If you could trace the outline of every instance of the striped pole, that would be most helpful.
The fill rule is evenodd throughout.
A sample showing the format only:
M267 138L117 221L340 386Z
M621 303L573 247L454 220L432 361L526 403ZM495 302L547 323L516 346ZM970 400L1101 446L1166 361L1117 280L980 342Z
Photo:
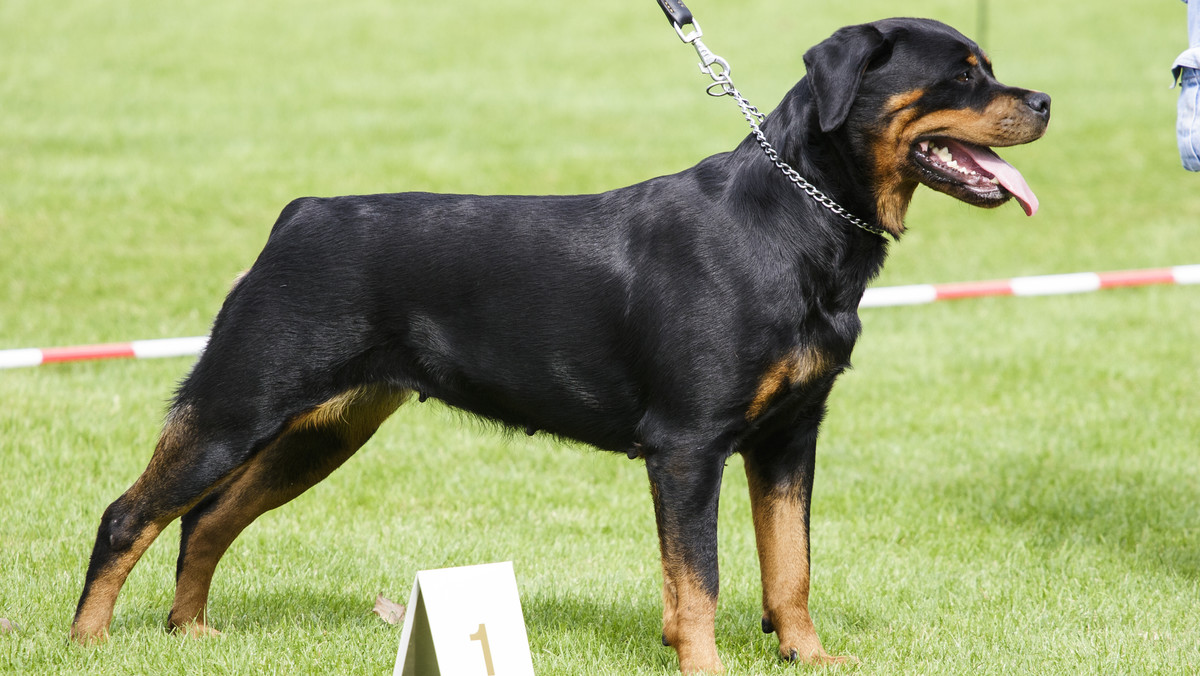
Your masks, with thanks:
M206 336L199 337L177 338L135 341L129 342L53 348L36 348L0 350L0 369L37 366L41 364L121 358L131 358L142 359L181 356L196 356L202 351L208 340Z
M1030 296L1084 293L1108 288L1165 284L1200 284L1200 264L1166 268L1096 273L1092 272L1022 277L1000 280L939 284L926 284L873 288L867 289L859 307L884 307L923 304L937 301L992 296Z
M1200 284L1200 265L1185 265L1165 268L1096 273L1092 272L1022 277L1001 280L938 284L925 284L871 288L866 291L860 304L862 308L915 305L938 301L993 296L1032 296L1083 293L1110 288L1170 284L1183 285ZM205 336L68 347L0 350L0 369L36 366L49 363L121 358L142 359L181 356L196 356L203 350L209 339Z

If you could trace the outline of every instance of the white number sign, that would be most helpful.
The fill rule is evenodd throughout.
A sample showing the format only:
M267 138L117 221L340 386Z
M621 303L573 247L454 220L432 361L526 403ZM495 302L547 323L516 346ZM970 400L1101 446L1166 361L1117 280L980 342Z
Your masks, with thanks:
M414 582L396 661L393 676L533 676L532 660L512 563L505 562L464 567L419 571Z

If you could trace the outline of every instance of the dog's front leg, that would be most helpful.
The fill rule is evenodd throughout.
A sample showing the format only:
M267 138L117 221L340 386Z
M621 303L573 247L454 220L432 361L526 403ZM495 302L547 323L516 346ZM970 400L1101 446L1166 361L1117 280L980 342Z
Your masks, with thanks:
M647 454L647 465L659 536L663 570L663 642L676 650L683 674L724 672L715 644L715 614L718 594L717 521L718 499L724 463L724 455L713 457L705 452L660 451Z
M761 571L763 591L763 631L777 632L780 642L780 653L784 659L815 664L839 663L854 659L828 655L822 646L809 612L810 569L809 522L817 430L813 428L792 434L786 433L743 450Z

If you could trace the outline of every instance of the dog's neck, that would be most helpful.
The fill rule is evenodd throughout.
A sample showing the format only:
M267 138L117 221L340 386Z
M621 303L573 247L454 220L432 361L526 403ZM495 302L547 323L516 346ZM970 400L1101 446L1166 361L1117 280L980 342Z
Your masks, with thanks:
M874 158L854 151L875 146L869 129L860 129L848 123L831 132L822 132L808 78L796 84L762 126L771 143L776 145L782 159L806 177L820 177L817 187L850 212L884 230L897 239L905 232L904 219L915 185L907 186L907 190L898 190L893 186L881 186L875 174Z
M762 223L790 253L795 263L810 269L815 266L836 271L837 295L846 303L855 306L869 282L879 273L887 252L888 242L880 236L860 229L834 213L793 184L766 157L754 136L750 135L727 157L734 174L732 185L742 199L760 206L770 206L763 214L770 222ZM830 134L821 133L807 83L803 79L767 118L762 129L783 160L842 207L869 222L877 221L878 211L868 172L848 150L850 141L842 129ZM888 228L894 235L904 230L902 221L898 231Z

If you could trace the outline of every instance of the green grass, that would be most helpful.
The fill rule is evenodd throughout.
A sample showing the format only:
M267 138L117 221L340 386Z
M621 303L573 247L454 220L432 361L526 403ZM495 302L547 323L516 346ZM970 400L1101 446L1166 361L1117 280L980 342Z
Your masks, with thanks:
M131 2L6 0L0 14L0 349L203 334L232 278L252 261L278 211L291 197L415 189L488 193L597 192L680 169L736 143L746 133L733 102L703 96L703 79L653 3L320 2ZM855 367L836 387L821 446L813 510L813 611L827 649L862 660L838 674L1193 673L1200 671L1200 472L1194 456L1200 435L1200 292L1194 287L1159 287L1050 298L981 300L866 311ZM0 614L22 628L0 638L0 670L33 673L380 673L390 670L400 633L369 614L377 591L403 602L418 569L513 559L538 674L672 674L675 656L659 645L659 567L650 500L641 464L547 441L498 435L435 404L405 406L343 470L245 532L219 568L210 606L222 639L186 642L161 631L171 596L177 525L166 532L134 571L119 601L110 644L87 650L65 642L99 514L144 468L168 397L188 360L70 364L0 372ZM1052 93L1055 115L1043 141L1003 153L1022 169L1044 206L1033 220L1014 206L984 213L922 189L880 285L1200 263L1200 178L1179 169L1173 139L1174 96L1166 69L1185 41L1182 3L1053 3L1015 0L992 4L986 46L1003 81ZM692 3L711 48L732 62L739 89L767 110L802 73L801 53L838 26L894 14L934 16L974 33L977 4L958 1L821 3ZM740 458L733 458L723 488L718 646L731 673L806 673L774 658L774 637L759 634L757 566Z

